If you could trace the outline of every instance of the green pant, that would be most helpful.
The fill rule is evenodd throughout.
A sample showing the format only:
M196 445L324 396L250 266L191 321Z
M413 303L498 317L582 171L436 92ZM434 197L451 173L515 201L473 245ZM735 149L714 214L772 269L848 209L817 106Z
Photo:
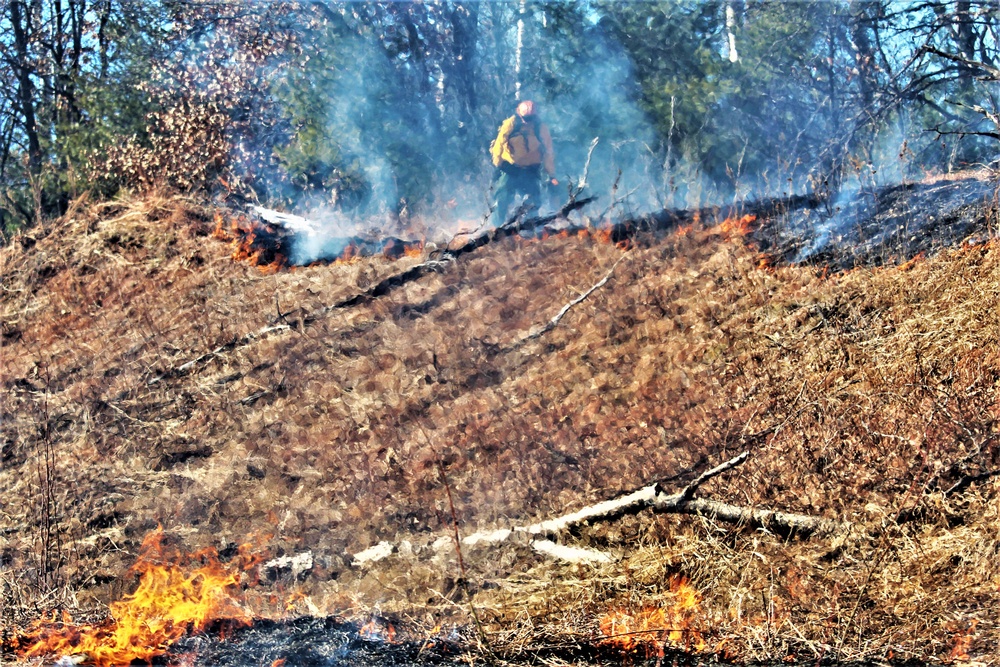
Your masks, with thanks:
M518 194L526 195L529 205L537 207L542 204L540 183L541 165L533 165L525 167L520 167L512 164L504 163L498 169L496 178L494 183L495 207L492 220L496 227L508 221L509 210L514 198Z

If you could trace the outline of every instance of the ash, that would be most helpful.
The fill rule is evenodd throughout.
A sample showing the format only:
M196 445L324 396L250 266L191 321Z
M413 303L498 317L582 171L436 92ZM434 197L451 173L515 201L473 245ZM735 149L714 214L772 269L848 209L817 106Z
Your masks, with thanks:
M989 235L990 210L996 205L997 183L991 179L968 178L963 180L905 184L844 194L827 206L795 211L774 217L752 235L759 248L789 263L821 264L837 269L898 264L921 253L930 254L964 240L972 241Z
M270 667L277 664L286 667L394 667L462 664L468 666L486 663L472 658L456 645L442 640L389 642L363 638L358 625L329 618L305 617L282 622L259 620L250 627L237 630L222 639L215 633L208 633L183 639L172 647L164 662L169 665L209 665L223 667Z

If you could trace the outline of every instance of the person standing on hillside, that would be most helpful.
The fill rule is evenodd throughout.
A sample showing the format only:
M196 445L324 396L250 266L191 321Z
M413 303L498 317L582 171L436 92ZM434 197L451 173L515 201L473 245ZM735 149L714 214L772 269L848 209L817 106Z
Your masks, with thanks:
M491 143L491 155L493 164L497 169L494 184L494 226L498 227L507 221L508 210L516 194L526 195L529 201L537 207L541 204L541 174L543 167L549 184L554 186L559 184L555 176L555 165L551 134L547 125L541 122L537 114L537 106L531 99L518 103L515 114L501 123L496 139Z

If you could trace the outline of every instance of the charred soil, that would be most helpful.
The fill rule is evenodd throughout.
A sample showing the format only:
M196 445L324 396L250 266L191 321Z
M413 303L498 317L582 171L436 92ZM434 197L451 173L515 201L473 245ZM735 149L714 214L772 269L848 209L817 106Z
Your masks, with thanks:
M959 242L904 263L837 269L773 261L799 251L772 225L770 259L761 255L761 231L747 237L714 219L634 237L627 249L580 234L500 238L390 291L347 308L329 309L427 258L377 256L262 274L212 235L216 209L181 197L152 196L107 204L78 203L72 210L1 249L0 577L3 633L8 639L49 608L97 618L135 585L126 574L145 535L157 528L190 551L213 546L224 559L249 540L262 555L248 603L256 616L281 622L298 615L362 620L378 610L428 638L455 630L466 646L517 661L557 647L585 662L589 646L640 657L680 654L738 661L974 660L996 665L1000 596L998 472L1000 465L1000 252L995 211L984 205L975 214L975 242ZM571 531L561 542L609 556L605 563L556 561L518 542L458 550L453 535L540 521L660 480L681 488L701 471L748 450L748 463L708 482L698 494L741 506L771 508L852 523L850 534L802 539L695 517L647 514ZM528 336L610 272L610 279L542 335ZM643 625L656 609L671 627ZM384 558L355 557L384 542ZM693 603L679 611L681 583Z

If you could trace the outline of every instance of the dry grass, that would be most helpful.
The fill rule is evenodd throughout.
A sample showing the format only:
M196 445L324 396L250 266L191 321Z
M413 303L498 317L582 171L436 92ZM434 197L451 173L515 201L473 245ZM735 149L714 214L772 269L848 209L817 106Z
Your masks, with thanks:
M1 250L2 496L37 500L0 506L0 569L5 601L0 618L8 630L53 604L96 613L130 584L119 579L143 535L158 524L191 547L235 545L255 535L272 554L313 551L317 565L299 590L322 612L346 614L379 606L425 626L467 621L468 605L453 558L422 548L451 525L443 478L448 480L462 532L555 515L659 479L676 475L678 486L709 464L749 448L751 461L700 491L719 499L855 521L860 530L846 542L789 540L692 518L640 517L585 531L572 539L617 553L617 563L599 569L549 564L523 546L467 554L473 604L482 612L492 646L510 655L545 643L574 644L597 636L597 619L614 605L634 609L668 600L673 576L687 576L702 595L698 626L710 649L737 659L957 659L964 654L989 664L1000 634L992 614L1000 598L995 478L944 494L965 478L998 469L1000 248L994 243L957 249L901 267L830 275L803 266L763 270L752 250L700 228L637 246L608 282L538 341L512 345L607 273L622 251L576 239L504 240L378 300L228 351L180 377L149 385L151 378L272 322L280 310L290 323L418 260L373 259L265 275L230 260L227 246L210 238L212 212L198 202L164 196L77 208L25 241ZM414 545L371 569L352 568L351 554L385 539Z

